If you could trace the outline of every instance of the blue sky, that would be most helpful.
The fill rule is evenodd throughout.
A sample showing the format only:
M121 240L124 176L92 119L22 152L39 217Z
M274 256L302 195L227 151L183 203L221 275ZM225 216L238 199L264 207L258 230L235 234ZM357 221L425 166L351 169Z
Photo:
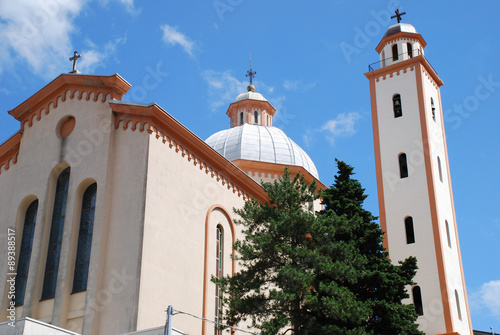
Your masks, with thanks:
M133 86L124 99L137 102L156 102L201 138L205 139L215 132L229 127L227 107L248 84L245 75L250 54L256 75L254 86L277 108L274 125L284 130L293 140L307 151L317 166L322 182L331 186L335 172L334 159L339 158L353 165L369 196L365 206L377 215L378 209L368 80L364 76L369 64L379 60L374 49L390 23L388 16L394 11L395 1L342 0L298 1L193 0L188 1L80 0L21 0L12 1L0 0L0 144L19 129L19 124L7 113L60 74L71 71L72 65L68 59L76 49L83 55L77 66L82 73L107 75L118 73ZM402 21L413 24L427 42L426 56L445 84L441 90L453 189L463 262L474 328L479 330L500 329L500 264L497 244L500 238L500 219L496 211L500 197L500 158L499 105L500 95L499 36L500 2L492 0L454 3L424 0L399 1L399 10L407 12Z

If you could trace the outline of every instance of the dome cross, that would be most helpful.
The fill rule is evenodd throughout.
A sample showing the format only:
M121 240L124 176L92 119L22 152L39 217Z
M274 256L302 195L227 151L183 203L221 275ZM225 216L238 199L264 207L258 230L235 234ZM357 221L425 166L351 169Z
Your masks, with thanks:
M253 79L255 76L256 72L252 70L251 63L251 56L250 59L250 68L247 72L246 77L250 77L250 85L253 85Z

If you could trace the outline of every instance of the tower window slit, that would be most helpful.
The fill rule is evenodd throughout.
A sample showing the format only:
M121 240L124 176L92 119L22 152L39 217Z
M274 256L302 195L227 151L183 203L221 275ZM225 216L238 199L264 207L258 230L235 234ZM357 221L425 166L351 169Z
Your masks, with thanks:
M408 170L407 157L405 153L401 153L399 156L399 162L400 178L407 178L408 176Z
M433 121L436 121L435 109L436 109L435 107L433 98L431 96L431 105L432 117Z
M423 309L423 305L422 298L421 289L419 286L415 286L412 290L413 300L416 313L420 316L424 314Z
M394 117L397 118L402 116L402 107L401 98L400 94L395 94L393 97L393 105Z
M411 216L405 219L405 228L407 244L411 244L415 243L415 238L413 220Z
M398 56L398 48L397 44L394 44L392 47L392 57L393 61L397 61L399 57Z
M449 248L452 248L451 242L451 238L449 224L447 220L445 220L445 224L447 239L447 241Z
M457 290L455 290L455 294L457 310L459 320L462 320L462 316L460 304L460 300L459 295Z
M438 166L438 170L440 182L443 182L442 168L441 163L440 157L438 155L437 160Z
M407 49L408 57L411 58L413 57L413 50L412 45L411 43L407 43Z

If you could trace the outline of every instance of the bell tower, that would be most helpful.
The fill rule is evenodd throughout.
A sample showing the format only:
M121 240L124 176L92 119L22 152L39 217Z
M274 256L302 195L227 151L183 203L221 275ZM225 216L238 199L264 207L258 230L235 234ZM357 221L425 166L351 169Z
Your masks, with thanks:
M376 48L381 60L369 66L369 71L364 75L369 79L370 87L380 219L381 226L386 233L384 244L392 261L396 263L410 256L417 257L418 267L414 286L407 288L410 298L405 302L414 304L418 317L419 329L428 334L454 334L467 335L472 334L472 329L462 265L453 199L440 92L443 83L424 55L425 41L412 25L400 22L402 14L395 12L399 22L389 28Z

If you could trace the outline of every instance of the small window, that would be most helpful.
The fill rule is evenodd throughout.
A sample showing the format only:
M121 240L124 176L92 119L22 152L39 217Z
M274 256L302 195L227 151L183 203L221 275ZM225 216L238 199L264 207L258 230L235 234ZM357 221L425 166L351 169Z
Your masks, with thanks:
M269 117L267 114L266 118L267 122L266 123L267 126L269 126Z
M416 286L412 288L413 301L416 313L420 316L424 314L423 311L423 306L422 299L421 290L419 286Z
M412 45L411 43L407 43L407 49L408 57L411 58L413 57L413 50Z
M414 230L413 220L411 216L410 216L405 219L405 227L407 244L411 244L415 243L415 239Z
M385 67L386 63L385 65L386 58L385 60L385 52L386 51L382 50L381 57L382 61L381 59L381 67Z
M393 97L393 105L394 117L397 118L402 116L402 109L401 98L400 94L395 94Z
M449 248L452 248L451 239L449 224L447 220L445 220L445 225L447 237L447 241Z
M57 182L52 219L47 255L41 300L51 299L55 297L56 286L58 273L58 269L61 250L67 198L70 174L70 168L68 167L60 173Z
M242 125L243 125L244 121L244 114L242 111L240 114L240 120L239 124Z
M435 122L436 120L435 111L435 107L433 98L431 96L431 104L432 118Z
M462 316L460 304L460 300L459 295L457 290L455 290L455 294L457 309L458 316L459 320L462 320Z
M20 306L24 304L24 300L28 275L30 260L32 252L32 247L38 207L38 200L34 200L29 206L26 211L25 216L22 237L20 250L18 259L17 274L15 280L15 306Z
M398 49L397 44L394 44L392 47L392 55L393 61L397 61L398 59Z
M399 155L399 164L400 174L400 178L407 178L408 176L408 169L407 158L405 153L403 153Z
M254 111L254 123L257 124L258 124L258 112L256 111Z
M442 169L440 157L438 155L437 160L438 166L439 178L442 183L443 181Z
M94 220L96 203L96 198L97 184L93 182L85 191L82 200L82 206L80 218L80 223L77 248L72 293L81 292L86 290L87 286L89 267L91 250Z

